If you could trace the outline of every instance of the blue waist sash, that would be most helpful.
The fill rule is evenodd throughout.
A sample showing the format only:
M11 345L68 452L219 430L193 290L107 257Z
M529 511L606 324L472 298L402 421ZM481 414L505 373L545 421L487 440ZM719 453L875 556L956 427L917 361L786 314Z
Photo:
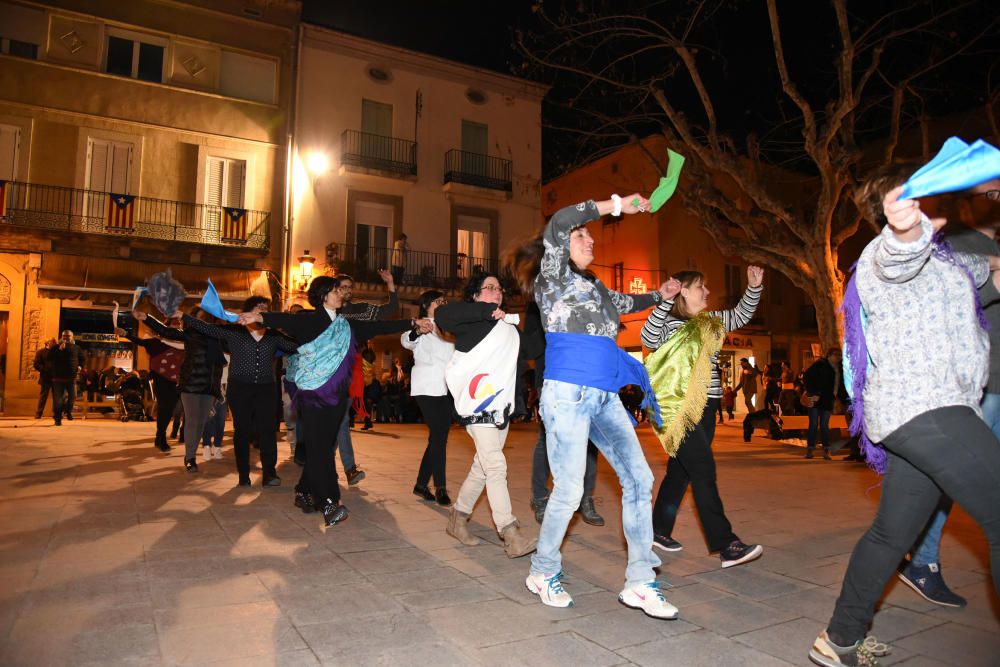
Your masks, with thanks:
M617 393L624 385L638 385L644 394L642 407L657 426L662 422L658 405L646 370L642 363L631 356L608 337L574 333L546 332L545 371L544 378Z

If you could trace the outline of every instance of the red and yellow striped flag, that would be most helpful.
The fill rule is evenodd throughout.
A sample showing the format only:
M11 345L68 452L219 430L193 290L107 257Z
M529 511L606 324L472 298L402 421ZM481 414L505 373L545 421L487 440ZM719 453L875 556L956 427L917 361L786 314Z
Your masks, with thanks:
M7 202L8 182L0 180L0 218L6 217L7 206Z
M110 193L108 197L106 223L106 227L107 231L116 232L131 232L134 228L134 204L136 197L129 195Z
M246 243L248 234L247 223L247 211L244 209L228 207L223 209L223 213L222 228L220 232L221 241L231 242Z

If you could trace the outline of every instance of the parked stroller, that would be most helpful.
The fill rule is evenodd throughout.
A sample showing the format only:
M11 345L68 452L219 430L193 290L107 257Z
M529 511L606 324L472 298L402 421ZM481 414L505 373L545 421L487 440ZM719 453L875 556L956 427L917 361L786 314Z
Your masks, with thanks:
M122 376L115 382L115 394L121 421L126 422L130 420L137 421L149 421L150 419L144 407L144 391L148 383L143 382L137 371L133 371Z

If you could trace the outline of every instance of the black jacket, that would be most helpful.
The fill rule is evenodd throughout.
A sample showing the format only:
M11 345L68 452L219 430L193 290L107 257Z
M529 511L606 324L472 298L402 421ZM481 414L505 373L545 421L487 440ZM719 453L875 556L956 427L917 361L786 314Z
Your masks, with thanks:
M51 376L53 380L58 380L67 381L75 379L82 364L82 353L79 347L75 344L66 344L58 343L50 352L50 357L52 365Z
M33 367L39 374L39 384L46 384L51 382L52 378L52 369L53 363L51 349L43 347L36 352L33 363Z
M183 342L185 347L185 354L178 381L179 391L183 393L211 395L221 399L221 376L226 363L221 342L192 330L182 331L168 327L148 315L145 322L157 335L165 339Z
M325 331L332 321L325 308L297 313L287 313L267 312L262 314L264 326L274 328L282 331L301 345L312 341ZM374 337L407 331L413 326L411 320L387 320L367 321L345 318L351 328L355 338L356 345L360 349L366 341Z
M825 356L813 363L805 372L803 378L806 393L811 396L820 396L814 405L821 410L828 411L833 411L835 397L839 397L843 400L847 391L842 389L843 385L842 375L833 366Z

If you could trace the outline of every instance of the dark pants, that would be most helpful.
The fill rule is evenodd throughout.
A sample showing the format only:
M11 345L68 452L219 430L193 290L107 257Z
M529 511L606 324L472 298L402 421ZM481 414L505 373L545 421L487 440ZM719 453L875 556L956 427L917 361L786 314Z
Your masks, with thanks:
M179 394L176 383L157 374L153 374L153 391L157 404L157 410L155 444L160 445L166 443L166 432L179 398Z
M77 382L75 378L74 379L65 383L65 396L62 405L62 414L72 417L72 414L75 400L77 396Z
M341 404L330 407L316 408L308 407L300 409L296 428L297 448L304 442L306 449L306 459L299 482L294 489L299 492L313 494L321 505L327 500L339 503L341 495L334 463L334 449L339 425L343 419L345 410L349 407L347 398L343 396Z
M221 447L222 441L224 434L226 417L228 409L228 403L225 401L216 400L214 407L214 413L206 423L202 435L202 447L208 447L212 446Z
M988 425L968 407L952 406L929 411L914 418L888 436L883 443L888 453L888 471L883 482L880 502L873 524L854 548L828 630L838 644L848 645L863 638L873 617L874 607L901 560L924 528L939 502L942 491L950 496L980 524L990 545L991 572L995 591L1000 595L1000 445Z
M675 456L669 462L666 476L661 484L653 508L654 533L671 537L679 506L690 483L695 505L705 533L710 551L722 550L737 538L725 513L716 483L716 466L711 447L715 429L715 415L719 399L709 398L700 421L681 443Z
M266 477L274 476L277 459L276 430L274 419L277 396L274 383L254 384L230 380L227 392L227 401L233 417L234 429L233 441L238 474L248 476L250 469L250 442L252 438L258 445L262 471ZM337 426L329 425L335 438Z
M74 381L70 380L54 380L52 382L52 397L53 417L56 422L60 422L66 411L66 405L69 404L72 408L72 394Z
M546 432L543 420L539 422L539 431L533 455L532 470L532 499L537 500L548 497L549 493L547 484L550 471L546 445ZM583 498L592 497L596 482L596 470L598 450L594 444L588 440L585 473L583 483L584 489Z
M392 265L390 272L396 285L402 285L405 274L405 266Z
M40 387L39 392L39 397L36 410L36 417L40 418L43 414L44 408L52 388L52 384L51 380L45 379L40 379L39 382Z
M817 407L810 407L808 413L807 451L812 451L815 447L817 439L817 430L818 428L823 450L830 450L829 423L831 412Z
M451 397L447 394L443 396L414 396L417 402L429 431L428 443L422 458L416 481L417 485L426 486L433 476L435 488L440 489L446 488L446 449L449 430L451 425L454 403Z

